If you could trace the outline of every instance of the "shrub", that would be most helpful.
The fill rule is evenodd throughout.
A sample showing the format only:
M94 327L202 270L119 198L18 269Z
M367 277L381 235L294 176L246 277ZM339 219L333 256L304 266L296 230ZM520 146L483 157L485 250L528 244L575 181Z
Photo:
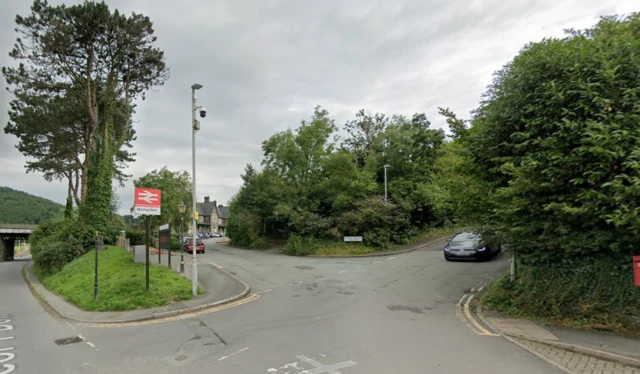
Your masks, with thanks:
M95 232L76 218L67 218L69 219L56 220L43 223L33 232L30 238L31 250L34 261L44 273L49 274L57 272L65 265L83 254L87 248L92 248L95 244Z
M146 244L146 232L142 231L127 230L125 234L128 239L129 237L130 241L130 245L142 245Z
M388 231L381 228L375 228L364 233L363 237L363 241L365 245L379 249L379 250L383 250L388 248L390 244L390 234Z
M303 256L310 255L314 254L317 244L312 237L303 237L297 234L291 233L287 241L284 252L289 255L296 256Z
M171 249L172 251L176 250L180 250L180 241L178 236L171 236Z
M568 319L596 325L604 325L614 328L640 329L640 289L633 286L632 264L627 256L612 257L608 256L600 256L596 258L585 258L578 260L551 263L519 264L518 281L513 284L506 277L498 281L491 287L482 301L489 307L508 312L515 312L527 315L562 320Z
M270 247L270 242L268 238L264 237L260 237L251 242L250 247L250 248L255 249L266 249Z

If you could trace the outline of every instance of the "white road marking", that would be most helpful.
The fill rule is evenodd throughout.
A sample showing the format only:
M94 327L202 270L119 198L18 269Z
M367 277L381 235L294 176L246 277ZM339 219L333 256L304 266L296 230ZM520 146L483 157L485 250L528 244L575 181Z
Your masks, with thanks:
M471 290L471 292L475 292L475 288L474 286Z
M339 274L344 273L349 271L347 270L343 270L337 273Z
M273 291L273 289L269 289L265 290L261 292L258 293L265 293Z
M357 362L352 361L348 361L331 365L325 365L318 362L303 355L299 355L295 357L307 363L314 366L316 368L309 370L304 370L294 374L320 374L324 373L331 374L342 374L335 369L339 369L349 367L357 365Z
M13 364L5 363L12 360L16 357L16 354L12 352L5 352L7 351L11 351L15 349L15 347L8 347L6 348L0 348L0 355L0 370L2 370L0 374L8 374L13 372L16 370L16 366ZM8 324L12 322L11 317L9 314L4 315L0 315L2 325L0 325L2 329L1 331L5 331L14 330L13 325ZM16 338L13 336L9 336L1 338L0 337L0 341L8 340Z
M93 343L87 341L86 343L93 348L97 348L96 347Z
M376 261L372 264L376 264L381 263L381 261Z
M386 260L392 260L396 258L395 256L391 257Z
M218 361L221 361L225 359L240 353L250 348L248 347L246 347L240 350L230 354L226 356L224 356L218 359Z
M364 266L360 265L356 268L362 268Z
M84 341L85 341L85 339L82 335L78 334L77 336Z

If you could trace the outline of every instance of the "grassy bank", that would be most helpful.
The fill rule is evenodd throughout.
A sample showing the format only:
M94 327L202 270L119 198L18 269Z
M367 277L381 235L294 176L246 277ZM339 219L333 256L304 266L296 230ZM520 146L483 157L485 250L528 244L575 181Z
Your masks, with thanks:
M179 301L191 299L191 281L184 277L165 267L157 266L150 266L150 289L148 295L145 290L145 264L133 262L131 254L117 247L110 247L107 251L99 252L99 300L93 301L94 283L94 270L95 252L91 251L79 258L68 264L59 272L49 276L44 275L36 268L36 274L44 286L82 309L92 311L120 311L163 306Z
M640 333L640 288L633 286L633 279L631 261L628 257L616 258L607 258L603 258L567 263L537 264L533 266L519 265L518 281L510 282L507 275L496 280L488 289L481 301L485 307L500 311L514 317L525 317L544 320L554 323L586 328L591 328Z

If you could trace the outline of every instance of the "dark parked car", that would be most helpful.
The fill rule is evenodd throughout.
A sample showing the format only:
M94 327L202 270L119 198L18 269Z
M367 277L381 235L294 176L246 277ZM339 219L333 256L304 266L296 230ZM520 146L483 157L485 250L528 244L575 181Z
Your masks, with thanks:
M198 238L197 240L196 238L196 253L205 253L205 246L203 240ZM189 253L193 253L193 241L190 237L186 242L186 252Z
M484 240L481 235L471 232L460 232L448 240L447 244L444 248L444 256L447 261L454 259L468 259L487 260L501 252L501 244L496 240Z

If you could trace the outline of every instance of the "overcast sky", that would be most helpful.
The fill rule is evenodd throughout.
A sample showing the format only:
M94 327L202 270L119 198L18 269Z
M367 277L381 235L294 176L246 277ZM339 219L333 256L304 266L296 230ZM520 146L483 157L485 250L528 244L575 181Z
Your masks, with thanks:
M480 96L491 81L491 74L515 56L524 44L548 37L561 36L565 28L583 28L593 25L601 15L624 14L640 10L636 0L348 0L303 1L299 0L188 0L107 0L111 8L148 15L154 23L159 47L164 50L171 73L169 81L140 103L134 118L138 138L133 149L138 159L126 172L133 175L124 188L118 188L122 214L126 214L133 201L133 179L164 166L191 171L190 85L197 82L205 86L198 94L198 102L209 110L197 137L197 194L199 202L207 195L225 205L241 186L240 175L248 162L258 166L261 159L261 142L274 133L298 125L300 120L309 117L317 104L327 108L340 127L360 109L389 114L408 114L425 112L435 127L444 127L445 123L437 114L437 106L449 107L464 118L478 105ZM63 203L68 192L65 183L46 183L40 174L25 174L25 157L16 150L17 138L2 132L0 136L0 184ZM0 0L0 66L10 63L8 54L15 40L14 19L16 14L28 14L31 0ZM0 95L0 123L3 128L8 121L7 110L11 96L5 91L6 83L3 79ZM50 0L52 5L63 1Z

